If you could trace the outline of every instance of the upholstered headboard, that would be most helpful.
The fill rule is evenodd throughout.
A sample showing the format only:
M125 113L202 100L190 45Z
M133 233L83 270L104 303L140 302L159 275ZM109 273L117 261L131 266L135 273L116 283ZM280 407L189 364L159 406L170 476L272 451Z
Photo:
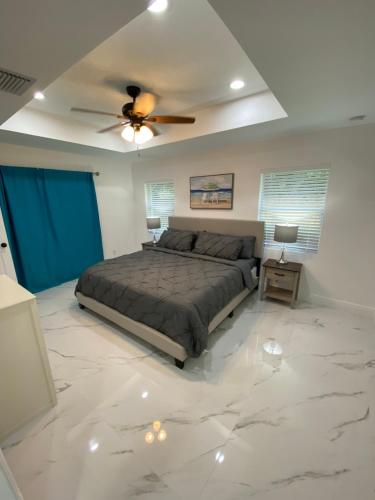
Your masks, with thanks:
M264 232L264 222L260 221L229 219L207 218L184 217L172 216L169 219L169 227L177 229L196 231L205 231L238 236L247 236L252 235L256 237L255 253L255 257L262 258L263 256Z

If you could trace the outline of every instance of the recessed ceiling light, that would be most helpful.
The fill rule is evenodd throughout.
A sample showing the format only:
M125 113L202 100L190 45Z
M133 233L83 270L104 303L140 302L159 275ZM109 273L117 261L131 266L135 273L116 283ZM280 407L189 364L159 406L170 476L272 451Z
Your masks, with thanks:
M34 93L33 97L38 100L44 100L45 98L44 94L42 92L38 91Z
M159 13L164 11L167 9L168 5L168 0L153 0L150 4L148 8L148 10L155 13Z
M234 90L238 90L244 87L245 85L244 81L242 80L235 80L230 83L230 88Z

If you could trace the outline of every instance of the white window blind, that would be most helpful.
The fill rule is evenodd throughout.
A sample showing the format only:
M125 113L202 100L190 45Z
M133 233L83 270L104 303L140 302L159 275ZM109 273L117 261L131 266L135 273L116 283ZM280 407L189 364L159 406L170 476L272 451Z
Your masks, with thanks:
M175 206L175 198L174 183L171 181L159 181L155 182L150 182L145 184L146 211L147 217L160 217L161 223L161 229L155 232L160 234L163 231L168 227L168 217L174 214Z
M318 250L327 192L329 175L329 168L273 172L262 174L260 191L258 220L265 221L265 246L281 246L273 240L275 224L295 224L299 226L297 243L286 245L287 249L293 251L317 252Z

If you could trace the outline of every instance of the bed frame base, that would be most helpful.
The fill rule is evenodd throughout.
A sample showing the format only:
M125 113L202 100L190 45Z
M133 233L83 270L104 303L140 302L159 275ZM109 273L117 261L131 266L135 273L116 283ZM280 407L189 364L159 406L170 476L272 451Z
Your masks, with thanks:
M183 369L183 363L188 357L187 353L184 347L174 341L164 334L144 324L134 320L107 306L77 291L76 295L81 309L87 308L121 327L126 330L139 337L166 353L173 357L177 367ZM225 319L230 315L233 311L244 299L250 293L249 289L245 289L228 303L213 319L210 323L208 328L209 334Z

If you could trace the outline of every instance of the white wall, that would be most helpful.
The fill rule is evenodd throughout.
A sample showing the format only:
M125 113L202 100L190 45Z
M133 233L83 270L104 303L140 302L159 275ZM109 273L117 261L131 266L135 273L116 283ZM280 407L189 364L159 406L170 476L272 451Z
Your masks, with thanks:
M144 183L150 180L173 179L176 185L176 215L257 219L260 173L265 170L312 167L329 164L331 168L326 215L318 254L292 254L289 258L305 262L302 286L302 296L307 299L344 301L371 308L375 308L375 268L373 264L375 243L375 125L346 128L212 150L198 151L163 160L157 159L148 162L136 161L131 167L125 156L124 161L110 159L0 143L0 164L100 171L101 175L95 178L105 254L106 258L138 250L141 242L149 239L145 224ZM189 209L189 175L235 172L234 207L233 211L193 210Z
M97 156L88 156L44 149L27 147L9 144L0 143L0 165L39 167L82 170L87 171L99 171L101 176L94 176L95 181L105 257L108 258L130 252L134 250L133 211L133 189L130 163L128 163Z
M370 308L375 308L375 267L373 263L375 248L375 125L346 128L242 145L160 160L133 164L133 176L137 230L136 239L138 243L149 238L145 228L144 183L153 180L171 179L175 182L176 196L176 215L252 219L257 219L260 173L265 170L313 167L329 164L331 168L326 211L319 252L315 254L290 254L289 259L304 262L304 272L302 284L302 295L305 299L348 302ZM234 207L232 211L194 210L189 209L189 175L235 172Z

